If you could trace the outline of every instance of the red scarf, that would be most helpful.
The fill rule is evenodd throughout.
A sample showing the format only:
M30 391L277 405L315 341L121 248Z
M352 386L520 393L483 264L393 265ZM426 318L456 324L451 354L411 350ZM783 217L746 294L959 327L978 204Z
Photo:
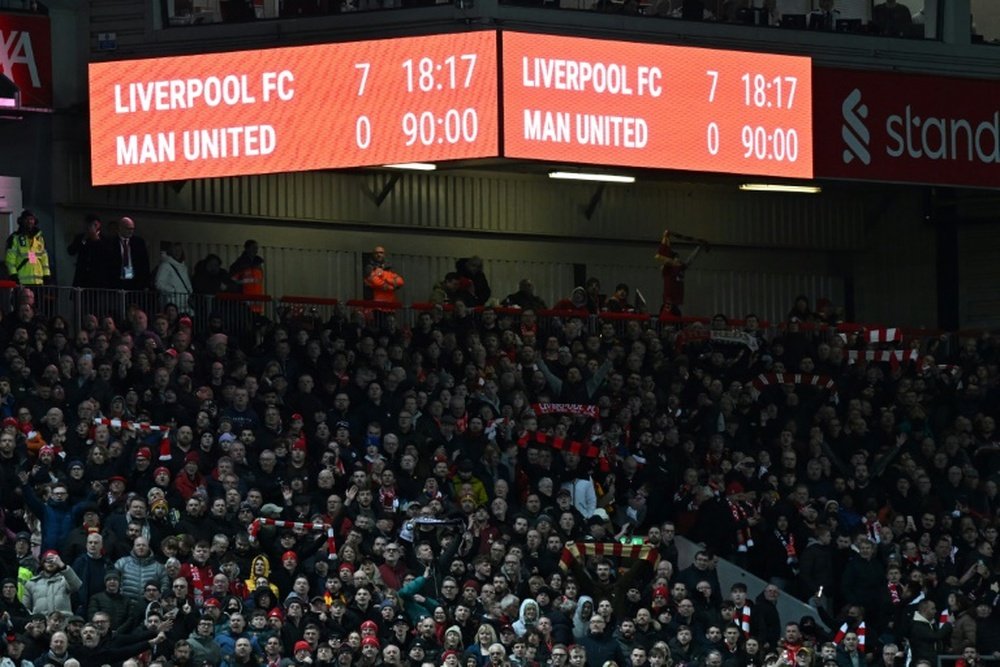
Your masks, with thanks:
M776 529L775 534L779 541L783 546L786 553L786 563L790 566L795 567L798 562L794 534L788 533L787 537L783 536L781 532Z
M892 605L897 606L900 604L901 600L899 589L899 584L889 583L888 586L888 590L891 600Z
M857 627L855 631L858 636L858 649L859 653L865 653L865 645L866 625L863 620ZM845 621L835 635L833 642L839 646L843 639L849 629L849 623Z
M749 514L743 503L731 500L727 500L736 528L736 535L738 547L738 552L745 553L754 546L752 535L747 519Z
M750 634L751 624L750 626L752 608L748 605L744 605L741 610L740 625L745 637L749 638Z

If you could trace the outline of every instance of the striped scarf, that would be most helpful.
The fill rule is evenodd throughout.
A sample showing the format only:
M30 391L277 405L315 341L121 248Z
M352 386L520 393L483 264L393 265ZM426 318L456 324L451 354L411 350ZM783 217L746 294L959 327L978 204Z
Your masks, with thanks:
M865 653L866 624L863 620L856 628L855 631L858 637L858 649L859 653ZM846 634L850 629L849 623L845 621L835 635L833 642L839 646Z
M571 564L575 557L592 556L610 556L635 560L645 560L654 566L659 558L659 553L657 549L649 545L626 545L616 542L597 543L593 542L577 542L572 545L572 549L564 547L560 560L560 567L565 571L569 571Z

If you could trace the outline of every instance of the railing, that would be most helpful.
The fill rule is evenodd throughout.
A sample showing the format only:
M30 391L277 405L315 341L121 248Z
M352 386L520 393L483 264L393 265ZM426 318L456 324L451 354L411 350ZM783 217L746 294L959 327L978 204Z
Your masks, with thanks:
M937 667L955 667L960 661L964 661L964 655L937 655ZM995 657L991 655L978 655L975 664L978 665L983 662L992 663L1000 663L1000 657Z
M439 311L446 317L454 311L455 305L418 302L407 305L373 301L297 295L284 296L229 294L209 295L165 294L155 291L133 291L52 286L32 286L26 295L11 281L0 281L0 306L9 312L24 298L33 303L36 313L47 319L59 315L79 330L86 317L111 317L120 322L126 321L135 309L143 310L149 317L172 308L180 314L191 316L197 333L203 332L213 318L226 331L236 334L246 334L273 322L315 330L333 318L364 317L369 327L413 326L421 313ZM714 317L659 315L644 313L614 312L591 313L585 310L544 309L532 312L539 337L556 332L575 319L585 334L599 334L607 324L620 336L636 324L642 329L651 329L663 336L677 331L710 328ZM880 331L895 331L898 335L894 343L907 347L912 343L938 337L947 354L960 339L981 336L989 331L978 329L950 332L924 327L897 327L891 330L878 323L850 323L822 324L810 322L777 322L759 321L759 329L767 337L797 331L815 334L850 336ZM526 313L519 308L499 307L490 309L498 317L513 318L519 327ZM746 325L742 319L727 319L725 329L738 329ZM471 317L480 321L486 308L468 308ZM880 344L877 338L871 344Z

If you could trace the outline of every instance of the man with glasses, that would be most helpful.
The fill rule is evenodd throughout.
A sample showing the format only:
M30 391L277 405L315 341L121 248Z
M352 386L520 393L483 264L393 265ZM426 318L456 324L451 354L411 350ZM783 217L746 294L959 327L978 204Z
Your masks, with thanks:
M29 481L28 471L21 471L19 475L24 501L33 514L40 520L42 527L42 551L58 549L62 545L76 521L73 519L89 504L95 499L91 493L83 500L72 506L68 501L68 490L64 484L56 484L51 487L48 500L44 502L37 495L34 487ZM99 493L100 485L94 481L94 491Z
M402 580L408 570L405 562L401 559L402 553L400 545L396 542L392 542L383 547L383 555L384 563L379 566L379 572L384 583L390 588L397 590L402 587Z
M213 620L207 616L203 616L199 620L193 633L188 637L187 641L190 645L194 664L200 664L207 662L212 665L220 665L222 658L222 649L215 639L215 628Z
M508 663L506 650L501 643L495 643L489 646L488 653L489 667L502 667Z
M566 667L569 663L569 651L564 644L555 644L552 649L547 663L548 667Z

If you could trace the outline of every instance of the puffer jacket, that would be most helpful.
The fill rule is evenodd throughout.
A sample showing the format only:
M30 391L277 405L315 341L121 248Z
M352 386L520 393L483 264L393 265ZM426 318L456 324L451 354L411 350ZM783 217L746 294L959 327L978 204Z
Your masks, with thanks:
M208 662L213 665L217 665L221 663L222 659L222 652L221 648L214 637L201 637L196 633L192 633L187 640L191 647L192 651L192 663L197 664Z
M71 595L79 589L82 583L78 575L68 567L61 571L49 574L43 571L33 576L25 585L24 605L33 614L48 614L53 611L59 611L68 615L73 613Z
M131 599L138 601L142 599L146 582L155 581L162 591L167 591L169 582L165 567L152 556L139 559L132 553L117 560L114 567L121 575L121 593Z

